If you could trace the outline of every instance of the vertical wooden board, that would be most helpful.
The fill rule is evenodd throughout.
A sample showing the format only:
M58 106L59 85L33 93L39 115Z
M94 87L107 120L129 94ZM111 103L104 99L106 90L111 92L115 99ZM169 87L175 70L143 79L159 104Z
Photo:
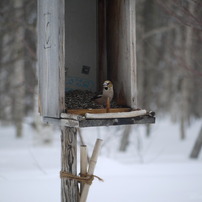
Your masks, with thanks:
M136 65L136 47L135 43L136 38L135 33L135 0L108 0L107 11L107 46L108 56L108 77L113 81L115 90L115 95L119 104L128 106L132 108L136 108L137 104L137 89L136 82L137 84Z
M39 95L40 111L42 116L52 117L59 118L61 113L64 109L64 95L65 91L64 86L65 82L64 65L64 0L38 0L38 44L37 48L38 56L38 73L39 91Z
M65 127L60 131L62 132L61 137L61 149L62 147L61 154L61 170L62 172L66 172L71 174L77 176L77 128ZM64 202L78 202L78 184L76 180L74 180L66 178L62 178L61 181L61 201Z
M102 87L103 81L107 80L107 53L106 34L106 22L107 24L106 15L106 1L108 0L98 0L98 69L97 73L98 81L98 89L102 91Z
M131 68L130 73L131 73L130 78L131 76L130 84L131 88L130 89L130 95L131 95L129 100L131 108L137 108L137 71L136 53L136 15L135 6L135 2L134 0L130 0L129 3L129 8L128 8L130 11L129 19L130 29L129 41L130 53L130 64ZM127 14L127 11L126 12Z

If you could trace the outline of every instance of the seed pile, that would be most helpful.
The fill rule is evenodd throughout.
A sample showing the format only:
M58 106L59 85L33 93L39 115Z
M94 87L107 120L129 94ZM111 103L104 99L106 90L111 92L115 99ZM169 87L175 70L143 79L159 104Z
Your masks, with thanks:
M65 100L66 108L69 109L87 109L91 108L92 109L96 109L103 108L103 106L101 105L96 104L95 102L91 100L96 94L90 91L86 90L75 90L67 92L66 91ZM113 100L111 103L110 107L113 108L118 108L121 107L117 105L117 103Z

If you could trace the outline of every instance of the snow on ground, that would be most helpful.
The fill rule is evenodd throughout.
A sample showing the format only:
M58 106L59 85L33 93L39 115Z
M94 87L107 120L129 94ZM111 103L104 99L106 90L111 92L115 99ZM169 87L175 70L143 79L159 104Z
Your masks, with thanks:
M122 127L85 128L81 131L91 154L94 142L98 138L102 138L104 141L102 149L95 172L95 174L104 179L104 183L95 180L90 190L88 198L88 202L169 202L202 202L202 155L196 160L189 159L189 155L201 126L201 121L194 122L187 132L187 140L181 141L178 134L178 126L171 124L168 120L163 120L152 126L151 138L145 138L143 126L134 126L133 131L130 137L130 145L125 153L118 152L119 142L121 137ZM56 130L51 137L49 144L42 144L43 138L42 139L25 123L24 128L24 137L16 140L13 128L0 127L0 202L60 202L60 180L59 176L60 166L60 132Z

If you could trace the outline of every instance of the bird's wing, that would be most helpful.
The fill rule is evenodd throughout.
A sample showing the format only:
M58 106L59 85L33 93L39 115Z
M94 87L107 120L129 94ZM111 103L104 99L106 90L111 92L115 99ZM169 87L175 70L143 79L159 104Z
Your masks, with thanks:
M100 95L96 95L91 99L94 100L98 99L102 97L102 95L98 94Z

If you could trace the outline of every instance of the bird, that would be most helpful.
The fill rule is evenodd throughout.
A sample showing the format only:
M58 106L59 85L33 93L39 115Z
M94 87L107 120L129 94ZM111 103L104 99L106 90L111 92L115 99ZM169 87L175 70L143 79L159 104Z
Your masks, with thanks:
M104 80L103 86L103 90L101 95L97 95L91 99L94 101L94 102L100 105L102 105L106 106L107 104L107 100L108 98L110 103L111 102L113 98L114 94L113 85L111 81L107 80L105 82Z

